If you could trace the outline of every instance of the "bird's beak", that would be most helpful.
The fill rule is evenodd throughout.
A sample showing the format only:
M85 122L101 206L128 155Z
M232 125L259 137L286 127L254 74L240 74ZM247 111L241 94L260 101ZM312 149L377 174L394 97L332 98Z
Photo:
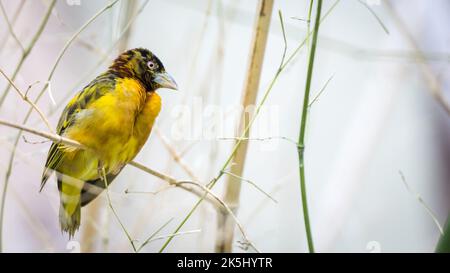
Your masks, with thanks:
M163 73L158 73L154 79L154 83L155 82L162 88L166 88L176 90L178 90L178 87L174 79L166 72L161 72Z

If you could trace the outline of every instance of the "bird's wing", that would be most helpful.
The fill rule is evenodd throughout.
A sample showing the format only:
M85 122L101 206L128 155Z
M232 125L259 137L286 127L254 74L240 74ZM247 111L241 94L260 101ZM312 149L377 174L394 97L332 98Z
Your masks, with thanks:
M77 115L84 110L88 108L90 104L107 93L114 89L115 83L115 76L110 74L106 73L99 76L69 101L62 113L57 126L57 132L59 135L63 135L65 131L73 125L77 119ZM50 148L47 158L41 181L40 192L43 188L47 180L58 167L64 155L66 150L72 148L63 144L57 143L53 143Z

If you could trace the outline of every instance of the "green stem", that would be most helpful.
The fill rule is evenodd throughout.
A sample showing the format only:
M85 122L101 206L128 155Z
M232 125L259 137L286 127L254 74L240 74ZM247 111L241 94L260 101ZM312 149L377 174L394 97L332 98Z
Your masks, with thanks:
M447 219L447 222L444 229L444 233L441 236L436 248L436 252L439 253L450 253L450 214Z
M305 228L308 244L308 248L310 253L314 253L314 247L312 235L307 201L306 184L305 178L304 159L304 145L306 126L308 111L309 99L312 77L316 48L317 43L317 39L320 22L320 17L322 5L322 0L318 0L317 7L316 15L311 47L309 55L308 67L303 103L299 136L298 143L298 149L297 149L299 161L299 165L300 187L302 203L303 215L305 224Z

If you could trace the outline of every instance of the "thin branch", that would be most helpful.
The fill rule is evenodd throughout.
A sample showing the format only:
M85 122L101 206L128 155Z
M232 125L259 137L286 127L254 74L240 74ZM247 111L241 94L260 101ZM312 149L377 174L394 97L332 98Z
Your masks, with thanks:
M128 164L150 174L161 179L162 180L173 186L179 187L198 196L199 197L203 197L204 192L200 191L195 188L190 187L182 184L179 184L179 181L169 176L156 171L145 166L140 163L133 161ZM217 208L220 207L214 199L207 197L206 196L206 200L211 203ZM197 187L202 188L202 186L200 183L196 182Z
M177 183L182 184L190 184L201 187L205 192L205 194L208 194L213 196L225 209L227 213L231 216L238 227L244 239L256 252L260 253L260 252L256 247L249 239L245 230L240 222L237 218L235 214L229 206L216 195L207 187L197 183L190 181L180 181Z
M17 8L12 17L11 24L12 28L13 28L21 12L23 7L24 7L25 1L26 0L21 0ZM5 46L9 36L6 34L4 38L5 39L2 39L0 46L0 52L2 52L4 47Z
M441 235L444 233L443 230L442 226L439 222L435 214L432 210L426 203L418 192L414 191L407 182L405 177L402 171L399 171L399 176L400 174L401 179L409 193L414 196L425 209L426 211L432 219L437 227Z
M12 25L8 18L7 13L3 5L2 1L0 1L0 8L3 16L7 24L10 35L12 36L21 49L23 54L25 50L24 46L22 44L15 33Z
M31 51L40 37L50 17L51 12L56 3L56 0L52 0L39 26L37 31L33 37L32 38L30 42L23 52L19 61L17 64L15 69L11 77L12 81L14 81L20 70L24 62L29 55ZM0 99L0 109L3 104L10 89L11 85L9 84L8 84L5 89ZM1 235L1 226L0 228L0 237ZM0 250L1 248L1 243L0 245Z
M29 85L25 93L24 92L24 96L28 96L29 91L33 88L32 87L41 82L39 81L35 81L35 82Z
M312 100L309 104L308 107L309 108L316 102L325 90L330 82L334 77L335 74L333 74L326 82L319 92L318 93Z
M285 64L283 65L281 69L284 70L286 67L293 59L297 54L303 47L306 43L312 34L311 30L306 36L305 38L299 45L286 60ZM336 0L333 4L327 11L323 16L320 21L321 25L326 18L327 18L340 2L342 0Z
M230 176L234 177L243 182L245 182L251 185L257 189L260 192L271 200L275 203L277 203L279 202L275 199L268 193L261 188L254 182L248 179L246 179L240 176L230 172L226 171L224 171L224 173Z
M112 204L111 199L109 193L109 189L107 180L106 173L105 169L103 165L101 165L101 169L99 170L101 173L105 188L108 204L116 219L119 223L121 227L129 241L135 253L137 249L135 245L134 246L134 241L129 233L123 223L120 219Z
M4 125L13 128L30 133L52 140L54 143L59 144L64 144L73 147L88 150L88 148L84 146L80 143L76 141L69 139L53 133L50 133L34 129L30 127L11 122L1 119L0 120L0 125Z
M390 34L388 29L379 17L375 12L365 1L359 0L357 1L369 10L368 11L375 17L375 18L381 27L382 27L386 34Z
M171 155L172 157L179 165L190 177L191 179L196 181L200 181L200 179L194 173L191 169L184 161L180 155L173 147L174 146L170 144L168 139L162 132L159 128L155 126L153 129L154 130L166 149Z
M156 195L171 188L174 188L174 186L170 185L168 185L156 191L135 191L127 189L125 189L124 193L127 194L147 194Z
M22 138L25 143L30 144L34 144L32 145L39 144L43 144L49 142L50 140L37 141L33 141L29 140L23 135L22 134Z
M192 234L201 232L201 229L197 229L195 230L187 231L174 233L160 236L156 237L146 240L145 245L151 242L158 240L165 239L169 237L174 237L182 235ZM141 250L139 249L135 252L139 252Z
M136 252L140 252L140 250L144 247L163 229L174 219L172 218L171 218L164 224L159 228L143 242L139 248L138 247Z
M285 58L287 51L288 46L287 41L286 33L284 23L282 13L280 9L278 12L281 27L282 31L282 33L284 44L283 55L282 53L281 63L279 67L280 69L284 64Z
M5 78L22 99L23 100L29 104L39 115L47 127L52 133L53 131L52 127L50 124L48 120L43 113L36 105L36 104L31 101L26 94L19 90L19 89L14 83L4 72L0 67L0 72Z

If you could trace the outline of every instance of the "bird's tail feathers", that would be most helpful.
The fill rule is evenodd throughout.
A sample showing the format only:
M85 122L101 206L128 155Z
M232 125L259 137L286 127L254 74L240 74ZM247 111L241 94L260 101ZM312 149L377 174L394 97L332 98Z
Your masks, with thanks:
M72 214L69 214L62 201L60 206L59 213L59 220L61 229L63 232L67 232L69 234L69 238L73 238L74 234L78 230L80 225L81 205L79 204Z
M60 193L60 202L59 219L61 230L68 233L70 238L72 238L77 230L78 230L80 225L81 203L81 191L83 187L84 182L80 180L63 174L57 173L58 181L58 186Z

